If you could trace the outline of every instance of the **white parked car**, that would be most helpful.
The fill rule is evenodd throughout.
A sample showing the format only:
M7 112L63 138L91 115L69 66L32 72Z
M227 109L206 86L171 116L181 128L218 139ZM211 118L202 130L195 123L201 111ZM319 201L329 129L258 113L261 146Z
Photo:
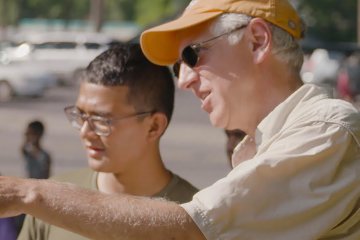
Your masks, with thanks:
M86 67L90 61L94 59L98 55L107 49L111 43L115 41L114 39L103 34L97 33L69 32L45 32L43 33L19 34L14 36L13 41L21 43L19 46L20 51L12 51L7 54L10 59L10 61L17 60L32 62L33 66L38 65L40 69L43 69L55 75L60 83L72 83L74 74L79 69Z
M39 70L28 64L23 62L12 62L6 65L0 64L0 102L5 102L11 100L15 96L38 97L42 96L45 92L51 82L55 82L56 80L52 74L43 70Z
M0 101L8 101L14 96L41 96L47 88L51 87L57 84L73 84L75 75L77 71L87 66L91 60L104 51L109 47L111 43L116 42L113 38L97 33L59 32L45 32L41 33L34 33L18 34L13 36L10 43L4 43L0 51Z

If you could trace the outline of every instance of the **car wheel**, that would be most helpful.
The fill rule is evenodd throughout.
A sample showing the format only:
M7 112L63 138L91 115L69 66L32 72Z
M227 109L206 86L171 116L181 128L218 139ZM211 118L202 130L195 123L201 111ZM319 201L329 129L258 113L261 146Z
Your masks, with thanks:
M13 92L12 88L8 82L6 81L0 81L0 102L6 102L11 100L13 96Z

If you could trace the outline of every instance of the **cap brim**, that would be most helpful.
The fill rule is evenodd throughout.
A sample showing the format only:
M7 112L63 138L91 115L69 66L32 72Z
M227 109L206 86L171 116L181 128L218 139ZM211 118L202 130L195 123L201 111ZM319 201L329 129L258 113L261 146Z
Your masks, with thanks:
M216 10L216 12L207 12L188 15L184 14L179 18L175 20L144 31L141 35L140 41L142 50L146 57L152 62L159 65L168 65L172 64L177 61L179 53L179 46L180 40L177 34L180 31L187 29L216 17L223 13Z

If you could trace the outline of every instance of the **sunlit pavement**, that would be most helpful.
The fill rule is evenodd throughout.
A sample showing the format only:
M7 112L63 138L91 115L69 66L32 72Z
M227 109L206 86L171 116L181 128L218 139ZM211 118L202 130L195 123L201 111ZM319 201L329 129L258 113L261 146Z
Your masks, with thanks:
M44 147L51 153L53 161L53 175L72 169L86 166L85 154L78 136L78 132L69 125L63 113L63 108L68 105L73 104L76 98L77 87L59 87L51 90L42 98L34 99L20 99L7 103L0 103L0 172L4 175L25 176L24 163L20 153L20 149L23 139L23 132L27 123L34 119L40 119L46 123L46 131L43 143ZM225 153L225 136L222 130L213 128L209 122L207 114L200 109L200 103L191 94L177 89L175 111L171 124L161 142L163 158L168 168L192 182L198 187L202 188L209 185L226 174L229 170Z

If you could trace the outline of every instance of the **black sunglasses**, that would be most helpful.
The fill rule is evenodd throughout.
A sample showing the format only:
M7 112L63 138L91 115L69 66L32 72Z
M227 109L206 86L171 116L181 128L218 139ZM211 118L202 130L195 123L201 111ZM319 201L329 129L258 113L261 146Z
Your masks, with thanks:
M189 66L191 68L195 67L200 59L199 54L200 50L202 49L204 45L223 36L228 35L238 30L245 28L248 25L243 25L232 30L219 35L202 42L194 44L189 45L184 48L181 54L181 58L175 64L174 62L173 68L174 76L179 77L180 66L182 62Z

